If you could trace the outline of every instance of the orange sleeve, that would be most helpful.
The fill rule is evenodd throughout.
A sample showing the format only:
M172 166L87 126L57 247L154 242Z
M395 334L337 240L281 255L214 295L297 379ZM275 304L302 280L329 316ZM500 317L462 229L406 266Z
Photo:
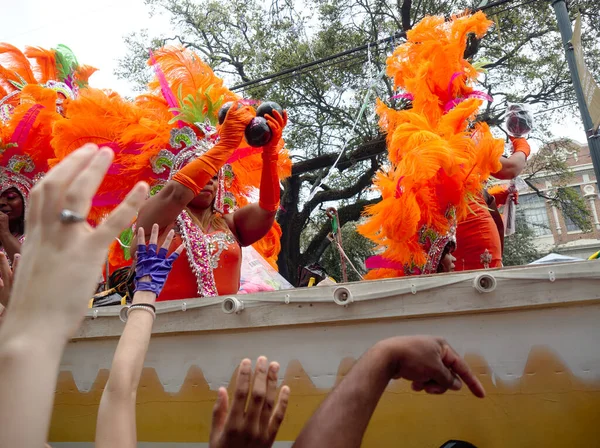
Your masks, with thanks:
M526 158L528 158L530 154L531 150L529 144L525 138L521 138L509 137L513 145L514 150L513 153L520 152L524 154L525 154Z

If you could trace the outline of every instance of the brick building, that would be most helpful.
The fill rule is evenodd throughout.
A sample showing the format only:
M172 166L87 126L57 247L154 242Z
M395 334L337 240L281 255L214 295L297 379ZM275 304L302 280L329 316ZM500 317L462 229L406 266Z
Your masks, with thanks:
M573 177L566 186L573 188L585 199L591 213L592 225L592 231L584 233L576 224L562 214L561 210L553 206L546 200L536 194L533 190L528 188L520 191L518 210L524 213L526 221L534 231L539 249L544 253L553 252L580 258L586 258L600 249L600 201L598 197L598 187L588 146L570 141L569 148L560 150L563 161L567 163L573 172ZM533 184L543 192L553 190L552 177L540 172L533 179Z

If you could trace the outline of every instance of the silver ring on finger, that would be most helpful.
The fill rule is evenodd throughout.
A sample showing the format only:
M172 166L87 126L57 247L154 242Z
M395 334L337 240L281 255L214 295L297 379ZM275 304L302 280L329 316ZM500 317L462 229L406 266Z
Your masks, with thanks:
M80 214L74 211L67 209L63 209L60 213L60 221L65 224L71 224L85 221L86 218Z

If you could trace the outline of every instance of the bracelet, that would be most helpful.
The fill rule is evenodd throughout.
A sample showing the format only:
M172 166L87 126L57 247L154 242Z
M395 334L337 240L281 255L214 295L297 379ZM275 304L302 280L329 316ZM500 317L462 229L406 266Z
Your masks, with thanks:
M144 303L134 304L126 306L122 308L119 314L120 320L123 322L127 322L130 312L137 309L142 310L149 312L152 316L154 321L156 317L155 309L155 305Z

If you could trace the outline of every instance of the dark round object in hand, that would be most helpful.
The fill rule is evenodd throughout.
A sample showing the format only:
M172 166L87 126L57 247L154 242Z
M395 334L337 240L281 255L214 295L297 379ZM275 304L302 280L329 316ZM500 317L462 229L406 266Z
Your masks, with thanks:
M218 123L222 125L226 117L227 113L233 104L233 102L231 101L224 104L223 104L218 113Z
M267 123L266 119L259 117L254 117L251 121L246 127L245 132L245 136L246 140L250 146L255 147L259 147L263 146L269 142L272 136L271 130Z
M283 108L277 103L272 101L268 101L264 102L257 108L256 113L258 117L262 117L264 118L266 114L268 114L273 117L272 111L275 110L283 117Z

